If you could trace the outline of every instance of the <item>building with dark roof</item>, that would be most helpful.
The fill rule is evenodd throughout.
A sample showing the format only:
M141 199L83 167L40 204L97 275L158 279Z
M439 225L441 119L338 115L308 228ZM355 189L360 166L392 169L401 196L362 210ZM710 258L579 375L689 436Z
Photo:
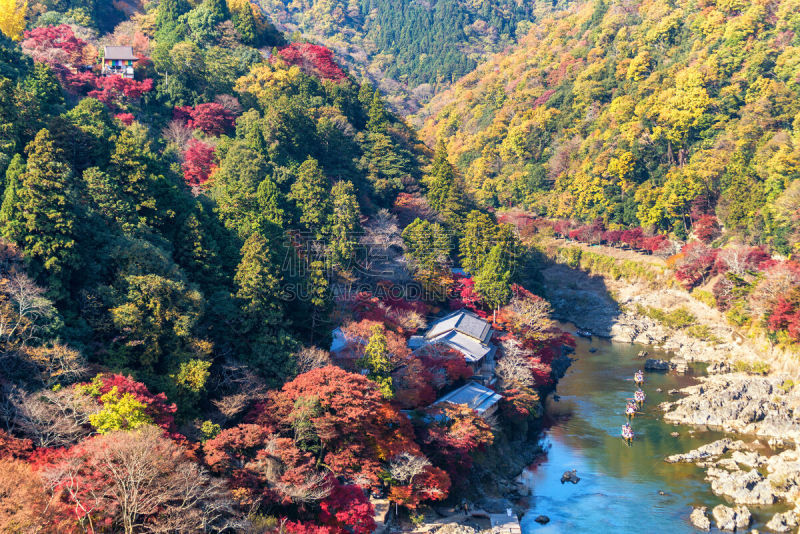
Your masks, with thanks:
M113 74L121 76L125 78L134 78L134 64L138 59L133 53L132 47L128 46L103 46L102 69L102 74Z
M434 405L447 402L454 404L465 405L474 410L482 417L487 418L494 414L497 410L499 401L504 397L489 388L474 382L470 382L465 385L447 394L435 401Z
M410 348L416 350L427 345L439 344L455 350L462 354L468 364L473 367L475 373L491 380L494 368L494 356L496 352L496 348L491 342L493 331L489 323L471 311L463 309L451 313L433 323L424 336L416 336L409 341Z

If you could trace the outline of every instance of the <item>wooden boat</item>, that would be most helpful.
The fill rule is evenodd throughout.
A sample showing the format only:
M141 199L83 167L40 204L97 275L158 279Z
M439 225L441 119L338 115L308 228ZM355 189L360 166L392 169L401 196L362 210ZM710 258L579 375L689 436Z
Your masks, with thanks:
M634 399L637 404L641 406L644 402L646 398L646 394L640 389L641 390L637 390L634 394Z
M628 404L625 411L626 417L630 420L634 418L636 413L636 406L632 404Z
M622 438L626 443L630 445L634 438L634 432L632 428L631 428L629 424L622 425L621 434Z
M590 339L592 338L592 333L586 330L577 330L576 333L579 336Z
M641 371L637 371L634 376L634 381L637 386L641 386L644 382L644 376L642 372Z

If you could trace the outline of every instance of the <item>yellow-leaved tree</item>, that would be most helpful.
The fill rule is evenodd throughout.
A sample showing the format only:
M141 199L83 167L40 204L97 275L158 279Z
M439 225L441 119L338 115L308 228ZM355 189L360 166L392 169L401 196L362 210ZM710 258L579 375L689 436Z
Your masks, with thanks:
M12 40L18 41L22 36L25 25L25 17L27 12L28 4L27 0L0 0L0 31Z

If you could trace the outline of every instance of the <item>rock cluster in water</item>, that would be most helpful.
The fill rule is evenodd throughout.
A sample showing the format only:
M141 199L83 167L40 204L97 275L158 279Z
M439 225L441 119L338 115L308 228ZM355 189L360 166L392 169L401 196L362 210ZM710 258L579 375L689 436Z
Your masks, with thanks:
M733 531L742 530L748 527L752 521L752 514L746 506L741 506L731 507L720 504L713 508L712 514L718 529L725 531Z
M733 508L720 505L714 508L712 514L719 530L732 530L744 528L750 524L750 512L745 505L768 505L783 501L798 503L793 510L775 514L766 527L775 532L789 532L800 526L800 448L786 450L769 457L761 454L755 450L758 443L746 444L742 441L724 438L683 454L672 455L666 458L666 462L691 462L706 468L706 480L710 481L712 490L715 494L726 497L738 506ZM691 523L699 529L707 530L710 524L706 514L706 508L695 508L690 516Z
M707 515L707 507L695 507L690 515L690 521L693 526L699 530L708 531L710 530L711 523Z
M800 413L800 388L784 386L786 378L779 376L749 376L741 374L715 375L704 378L700 383L681 390L685 397L673 402L661 404L667 422L715 427L726 431L761 436L800 443L800 421L795 417L795 413Z

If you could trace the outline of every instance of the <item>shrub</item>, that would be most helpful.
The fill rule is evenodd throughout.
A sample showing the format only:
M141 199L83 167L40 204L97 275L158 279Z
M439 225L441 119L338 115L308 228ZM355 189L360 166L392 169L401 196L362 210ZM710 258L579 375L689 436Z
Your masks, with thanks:
M734 371L755 375L767 375L770 371L770 365L764 361L748 362L741 360L739 360L734 363Z
M564 263L573 268L576 268L580 266L580 262L582 251L579 247L565 247L567 248L562 248L559 252L560 257Z
M691 293L692 297L708 306L712 309L716 307L716 300L710 292L702 290L695 288Z

